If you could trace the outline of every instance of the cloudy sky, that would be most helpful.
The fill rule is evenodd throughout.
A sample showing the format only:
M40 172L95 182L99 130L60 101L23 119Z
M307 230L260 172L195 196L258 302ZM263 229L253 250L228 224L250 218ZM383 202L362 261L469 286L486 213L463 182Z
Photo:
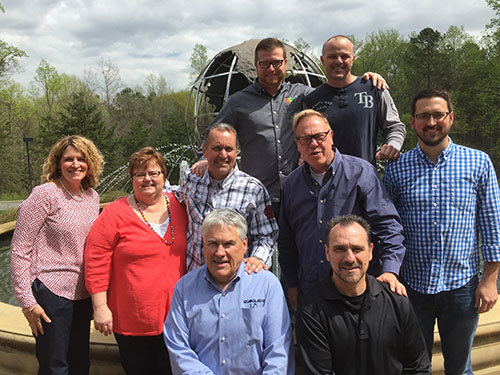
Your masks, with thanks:
M119 67L122 80L126 86L142 85L150 73L163 76L172 89L186 88L189 80L189 58L196 43L202 43L207 47L209 58L223 49L248 39L274 36L294 41L300 36L318 51L323 41L333 34L352 34L359 39L376 30L394 28L404 35L429 27L445 32L450 25L463 26L467 32L479 36L484 32L485 26L494 15L484 0L375 0L371 1L303 0L269 1L265 0L66 0L0 0L6 11L0 14L0 39L27 52L29 57L21 61L25 72L14 75L13 79L27 87L43 57L60 72L83 77L84 71L96 66L98 59L108 59Z

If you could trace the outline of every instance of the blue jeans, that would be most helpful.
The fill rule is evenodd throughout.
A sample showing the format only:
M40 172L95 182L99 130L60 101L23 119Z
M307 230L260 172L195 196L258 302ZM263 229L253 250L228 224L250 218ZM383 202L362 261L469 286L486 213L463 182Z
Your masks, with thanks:
M72 374L85 375L89 374L89 345L90 323L92 312L92 306L90 298L74 301L55 295L39 280L35 279L32 285L32 291L37 302L44 310L47 316L51 319L51 323L42 322L44 334L36 337L35 353L39 364L39 375Z
M445 374L461 375L466 374L473 374L470 359L470 353L479 317L474 308L475 298L475 293L478 283L477 275L461 288L432 295L418 293L407 286L408 295L419 321L420 327L423 333L430 359L432 355L434 324L437 318L438 329L441 339L441 344L444 360Z

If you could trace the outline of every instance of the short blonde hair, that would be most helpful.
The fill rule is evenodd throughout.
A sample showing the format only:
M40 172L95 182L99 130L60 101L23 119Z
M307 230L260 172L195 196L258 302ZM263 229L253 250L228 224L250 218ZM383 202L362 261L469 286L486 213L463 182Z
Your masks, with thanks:
M132 154L129 159L129 172L131 179L133 176L134 170L141 167L146 168L151 162L155 162L158 164L165 179L167 175L166 163L165 159L161 153L155 150L151 147L145 147L140 150Z
M306 109L301 111L294 115L293 119L292 128L293 132L295 133L297 127L302 120L308 117L315 116L319 117L323 119L327 125L330 125L328 119L324 114L312 109Z
M52 147L44 163L41 178L42 183L55 181L61 177L61 173L60 166L61 158L67 147L72 146L79 152L83 154L86 163L88 167L87 174L81 183L82 189L94 188L98 183L103 170L104 160L100 152L92 141L84 137L77 135L72 135L70 136L66 136L58 140Z

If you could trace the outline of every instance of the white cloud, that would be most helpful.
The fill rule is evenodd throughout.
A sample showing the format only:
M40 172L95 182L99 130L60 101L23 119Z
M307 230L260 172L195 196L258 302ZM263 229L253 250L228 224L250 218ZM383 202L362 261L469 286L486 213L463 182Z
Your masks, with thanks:
M162 74L171 88L178 89L184 88L188 85L189 59L195 42L205 44L210 57L225 48L248 39L275 36L293 41L300 36L318 50L325 39L334 34L352 34L361 39L374 30L394 28L404 35L429 27L445 32L451 25L462 26L471 34L479 35L494 14L485 1L469 0L442 0L438 6L435 0L382 0L369 2L358 0L348 2L331 0L271 2L267 0L214 1L194 0L187 2L179 0L85 0L3 0L6 13L0 15L1 30L0 39L26 51L30 58L22 59L25 72L12 78L26 86L33 76L40 61L43 57L60 72L83 77L84 70L94 66L100 58L108 58L119 67L122 80L129 87L141 86L149 73Z

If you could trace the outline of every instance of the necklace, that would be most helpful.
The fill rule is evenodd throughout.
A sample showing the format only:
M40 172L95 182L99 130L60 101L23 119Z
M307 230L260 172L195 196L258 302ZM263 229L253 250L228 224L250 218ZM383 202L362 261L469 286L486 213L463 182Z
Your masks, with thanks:
M74 200L78 202L84 201L83 200L83 195L82 197L83 191L81 184L80 187L80 193L79 195L73 194L70 192L69 191L64 184L62 178L59 178L59 181L64 191Z
M164 196L166 203L168 215L168 217L170 220L169 227L170 225L171 237L171 242L167 241L164 236L162 239L166 245L172 245L174 242L174 237L173 222L171 216L170 207L170 203L168 198L166 194L164 194ZM154 232L156 233L146 218L141 208L138 200L134 193L134 199L143 220L150 228Z

